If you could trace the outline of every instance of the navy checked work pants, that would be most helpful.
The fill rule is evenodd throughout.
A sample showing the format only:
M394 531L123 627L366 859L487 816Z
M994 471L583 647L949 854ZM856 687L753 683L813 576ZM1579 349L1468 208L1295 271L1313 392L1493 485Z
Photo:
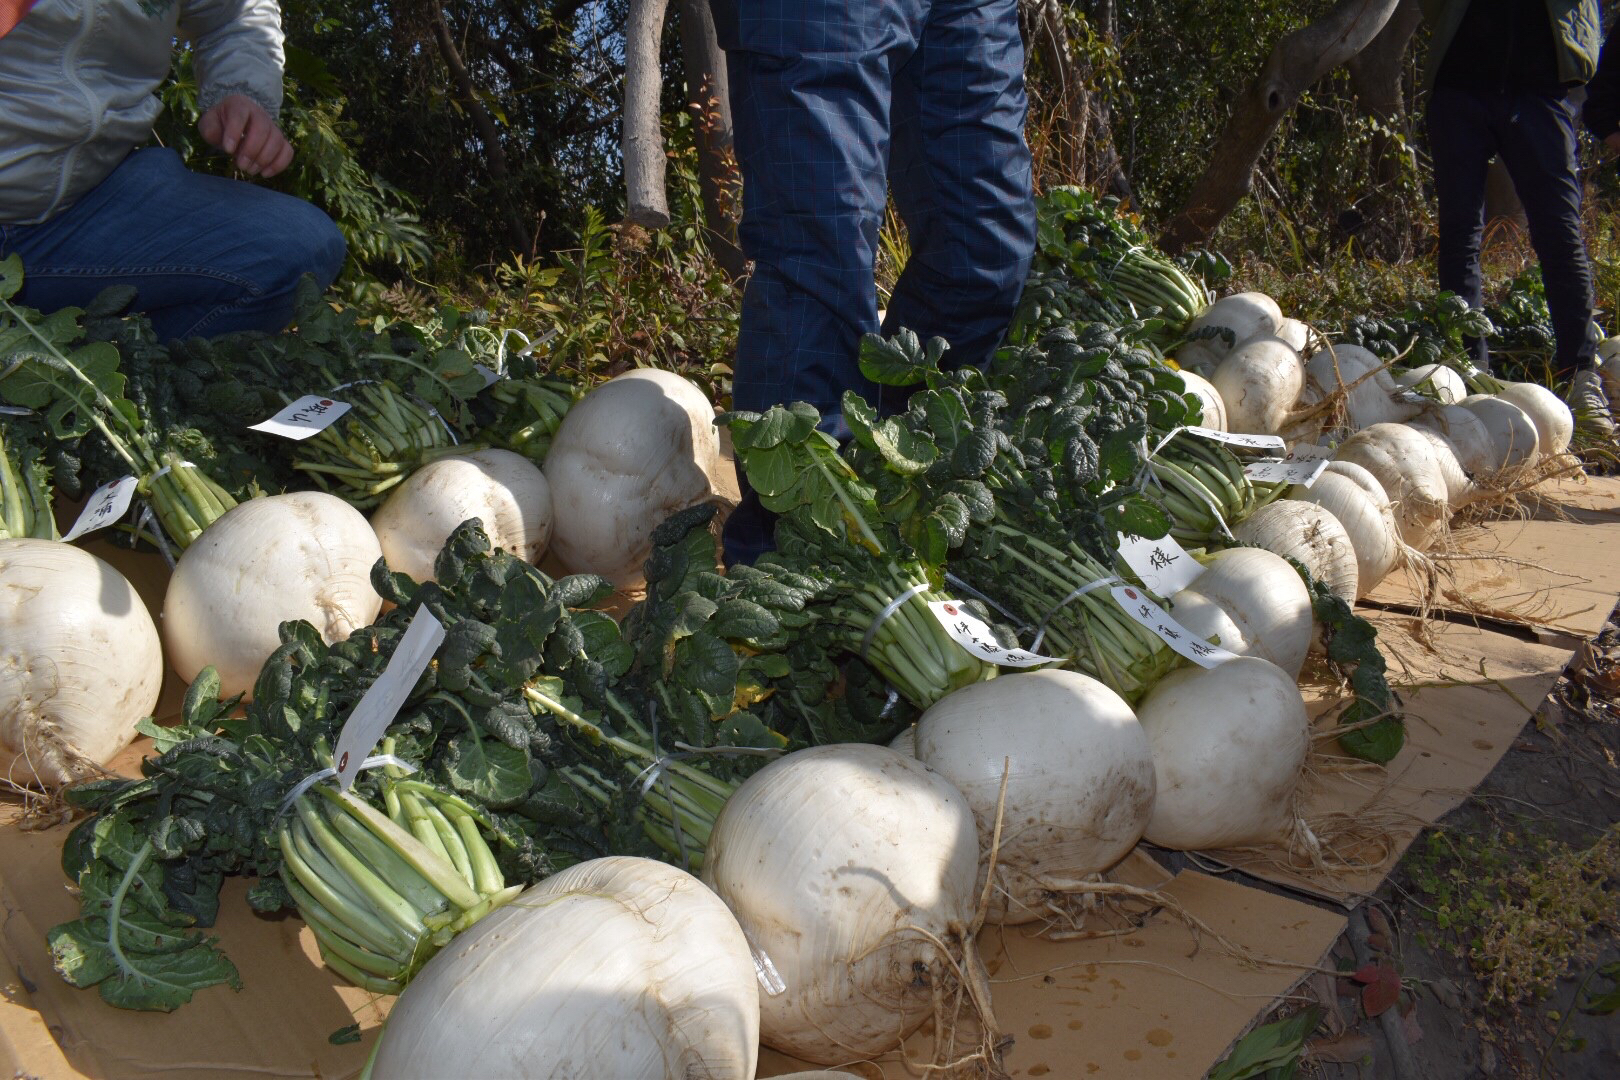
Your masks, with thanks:
M857 354L861 335L878 330L874 261L889 191L906 226L911 253L888 306L882 332L908 327L925 339L939 335L950 341L949 363L980 364L991 358L1019 298L1036 242L1030 155L1025 139L1024 53L1014 0L711 0L721 44L727 49L736 152L743 180L742 249L755 264L743 302L733 387L734 406L755 411L801 399L819 408L831 433L844 434L838 402L849 388L889 411L903 404L903 392L869 383L859 373ZM727 560L749 562L770 547L772 522L744 485L744 502L728 521L725 540Z
M1525 211L1532 244L1540 261L1547 302L1557 342L1555 368L1563 377L1594 363L1595 342L1589 334L1593 311L1593 282L1582 230L1582 194L1576 166L1578 143L1575 108L1568 99L1524 92L1480 92L1440 86L1431 92L1427 117L1438 209L1438 279L1441 290L1452 291L1475 307L1482 306L1481 251L1487 170L1492 156L1500 155ZM1485 341L1469 342L1477 366L1489 368Z

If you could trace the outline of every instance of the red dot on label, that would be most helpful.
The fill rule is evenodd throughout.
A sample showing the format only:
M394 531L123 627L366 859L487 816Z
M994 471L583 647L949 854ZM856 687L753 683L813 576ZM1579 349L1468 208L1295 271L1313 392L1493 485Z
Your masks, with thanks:
M329 406L334 403L329 399L322 399L320 402L321 405L325 406Z
M337 770L341 772L346 769L349 758L349 753L345 752L340 758L337 764Z

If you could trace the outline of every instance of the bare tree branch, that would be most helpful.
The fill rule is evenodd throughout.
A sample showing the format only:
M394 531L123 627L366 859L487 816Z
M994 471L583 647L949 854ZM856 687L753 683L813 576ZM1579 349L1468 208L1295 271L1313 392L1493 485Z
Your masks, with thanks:
M1310 86L1363 50L1386 25L1401 0L1341 0L1319 20L1284 36L1274 47L1260 75L1237 102L1203 175L1167 228L1161 243L1172 253L1207 241L1216 226L1251 189L1255 166L1275 130Z
M662 74L659 61L667 0L630 0L625 30L625 54L626 60L622 155L628 202L626 222L658 230L668 225L670 219L665 186L665 155L660 123L660 107Z

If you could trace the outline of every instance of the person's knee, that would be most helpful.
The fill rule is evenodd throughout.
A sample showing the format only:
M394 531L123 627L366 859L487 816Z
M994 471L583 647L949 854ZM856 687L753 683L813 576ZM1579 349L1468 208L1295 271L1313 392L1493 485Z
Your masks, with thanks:
M282 250L281 280L293 284L305 273L312 274L323 289L331 285L340 273L347 254L346 240L336 223L323 211L308 202L300 202L298 209L290 214L289 229L284 241L277 241Z

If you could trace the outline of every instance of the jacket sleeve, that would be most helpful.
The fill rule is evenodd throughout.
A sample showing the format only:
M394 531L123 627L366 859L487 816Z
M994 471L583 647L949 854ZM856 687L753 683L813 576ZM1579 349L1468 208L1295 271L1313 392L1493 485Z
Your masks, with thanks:
M278 0L185 0L180 17L180 36L194 44L199 111L205 112L227 96L241 93L265 108L273 118L278 118L282 100L283 38Z
M1620 40L1617 40L1620 22L1616 23L1604 43L1596 73L1587 86L1583 114L1585 125L1597 139L1602 140L1620 129Z

